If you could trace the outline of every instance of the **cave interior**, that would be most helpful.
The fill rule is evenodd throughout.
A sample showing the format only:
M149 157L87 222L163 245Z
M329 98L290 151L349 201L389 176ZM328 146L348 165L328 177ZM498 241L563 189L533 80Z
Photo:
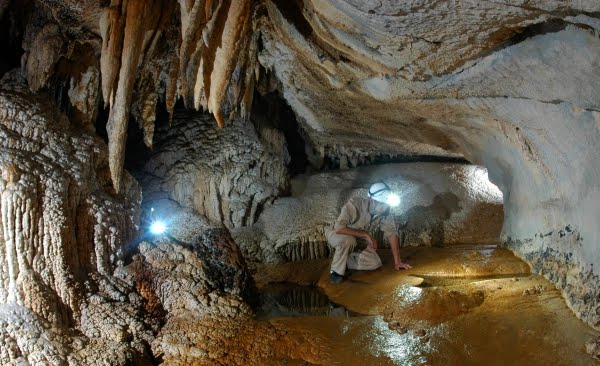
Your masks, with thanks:
M453 1L261 0L0 0L0 267L0 364L7 365L591 365L600 363L600 2L596 0ZM376 242L381 268L359 271L349 264L339 284L330 275L339 249L334 228L351 202L367 202L370 186L383 181L399 200L385 213L395 227L392 237L381 228L367 236ZM351 258L366 258L368 247L361 233ZM399 260L410 268L396 269Z

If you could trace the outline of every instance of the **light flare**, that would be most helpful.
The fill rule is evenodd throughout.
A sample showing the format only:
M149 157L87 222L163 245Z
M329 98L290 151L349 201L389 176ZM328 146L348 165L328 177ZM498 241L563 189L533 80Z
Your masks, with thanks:
M400 198L398 195L394 193L390 193L387 198L387 204L393 207L395 207L399 205L400 203Z
M155 235L159 235L164 233L165 232L167 228L165 223L159 220L155 220L150 226L150 232Z

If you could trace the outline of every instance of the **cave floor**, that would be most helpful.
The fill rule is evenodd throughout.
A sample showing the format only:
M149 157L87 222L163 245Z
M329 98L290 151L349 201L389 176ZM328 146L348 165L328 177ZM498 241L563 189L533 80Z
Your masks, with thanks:
M554 285L541 276L531 274L528 265L507 250L489 246L457 246L446 248L403 248L401 256L413 265L413 269L397 272L393 270L391 252L379 250L384 266L376 271L358 271L350 274L342 284L333 285L328 282L328 260L298 262L254 268L254 275L259 290L265 290L277 282L305 285L315 285L335 304L348 312L333 316L318 312L309 316L278 316L258 321L256 326L272 326L280 336L270 340L268 347L276 350L271 358L261 359L261 364L387 365L598 365L585 351L585 342L599 334L575 317ZM303 295L300 300L304 307L310 306L310 295ZM323 306L323 301L316 301L315 306Z

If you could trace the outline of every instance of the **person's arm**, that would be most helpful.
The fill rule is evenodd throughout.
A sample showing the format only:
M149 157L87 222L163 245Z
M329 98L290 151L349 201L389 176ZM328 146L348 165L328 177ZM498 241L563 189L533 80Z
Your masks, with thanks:
M334 225L335 234L348 235L364 239L368 242L369 246L376 250L377 248L377 243L375 240L367 231L355 229L348 227L357 221L359 217L359 212L353 200L351 198L343 207L339 216Z
M398 231L396 227L395 221L392 215L388 215L381 221L380 226L381 229L384 233L384 239L387 239L390 245L394 259L394 266L396 270L405 269L409 269L413 267L408 264L401 261L399 250L399 236Z
M403 263L400 257L399 250L399 238L397 234L393 234L389 236L389 241L392 251L394 259L395 267L396 270L405 269L409 269L413 267L407 263Z
M358 238L362 238L368 242L369 246L376 250L377 250L377 243L375 239L366 231L354 229L347 227L342 227L335 229L336 234L347 235L353 236Z

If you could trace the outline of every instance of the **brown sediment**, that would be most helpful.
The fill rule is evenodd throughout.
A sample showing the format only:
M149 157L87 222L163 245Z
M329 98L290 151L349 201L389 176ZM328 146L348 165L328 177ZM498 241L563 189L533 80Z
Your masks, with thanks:
M357 365L411 365L418 364L441 365L549 365L591 365L595 361L585 353L584 345L591 335L590 329L572 314L557 290L544 277L530 274L528 266L508 251L491 246L466 246L449 248L406 248L401 254L415 266L411 270L395 272L390 252L381 251L384 267L376 271L351 273L341 285L331 285L328 280L327 260L309 261L262 267L255 274L259 287L268 282L288 281L299 283L314 283L316 269L322 274L318 284L333 302L367 315L356 317L338 317L316 316L276 318L266 321L246 320L243 334L235 337L235 346L223 344L222 347L238 347L233 352L245 349L249 342L265 348L260 356L255 351L246 353L241 360L247 364L288 364ZM218 361L228 365L233 356L227 355Z

